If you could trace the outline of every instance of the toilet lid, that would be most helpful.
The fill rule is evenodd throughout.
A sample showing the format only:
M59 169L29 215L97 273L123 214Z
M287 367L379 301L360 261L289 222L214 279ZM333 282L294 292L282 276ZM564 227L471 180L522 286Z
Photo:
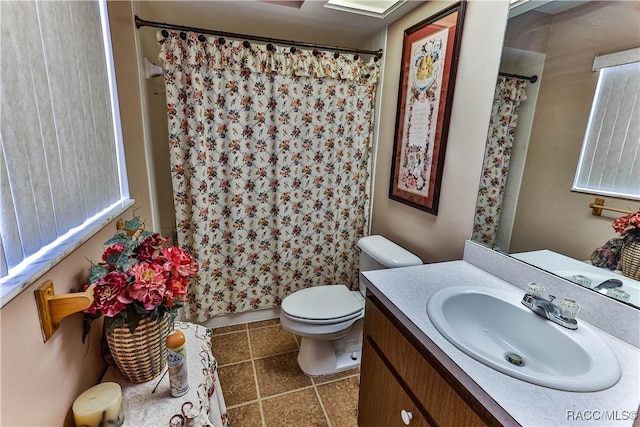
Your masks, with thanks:
M340 319L349 316L353 316L363 310L363 300L358 298L344 285L327 285L307 288L299 290L285 298L282 303L281 308L287 315L301 319L320 320Z

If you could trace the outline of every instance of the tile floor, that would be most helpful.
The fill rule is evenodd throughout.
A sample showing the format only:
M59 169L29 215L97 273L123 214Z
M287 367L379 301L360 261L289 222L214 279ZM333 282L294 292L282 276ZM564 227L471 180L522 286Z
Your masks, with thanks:
M218 372L226 403L231 427L357 427L357 407L359 384L359 368L330 376L310 377L304 374L297 365L298 338L281 328L277 319L213 329L212 345L214 354L218 362Z

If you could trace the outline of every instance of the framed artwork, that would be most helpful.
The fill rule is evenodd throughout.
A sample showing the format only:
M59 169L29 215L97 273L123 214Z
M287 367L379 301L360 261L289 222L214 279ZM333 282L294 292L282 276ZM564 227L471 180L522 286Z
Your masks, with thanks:
M390 198L428 212L437 216L439 198L457 66L458 61L466 2L462 1L423 21L404 31L404 37L393 154L389 195Z

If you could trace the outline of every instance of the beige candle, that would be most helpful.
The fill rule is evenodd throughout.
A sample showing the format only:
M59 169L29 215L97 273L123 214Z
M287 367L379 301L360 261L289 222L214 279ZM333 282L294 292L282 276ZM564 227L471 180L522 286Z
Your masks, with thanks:
M111 426L122 426L124 419L124 415L122 409L122 392L119 384L112 382L105 382L92 387L81 394L75 401L72 407L74 415L75 423L77 427L94 427L110 425Z

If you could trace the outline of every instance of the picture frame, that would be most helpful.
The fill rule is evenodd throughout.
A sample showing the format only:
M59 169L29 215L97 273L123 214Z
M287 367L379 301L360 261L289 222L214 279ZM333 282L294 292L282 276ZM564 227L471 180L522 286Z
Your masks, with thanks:
M437 216L448 132L460 49L466 2L461 1L405 30L404 34L399 88L389 194L390 198Z

